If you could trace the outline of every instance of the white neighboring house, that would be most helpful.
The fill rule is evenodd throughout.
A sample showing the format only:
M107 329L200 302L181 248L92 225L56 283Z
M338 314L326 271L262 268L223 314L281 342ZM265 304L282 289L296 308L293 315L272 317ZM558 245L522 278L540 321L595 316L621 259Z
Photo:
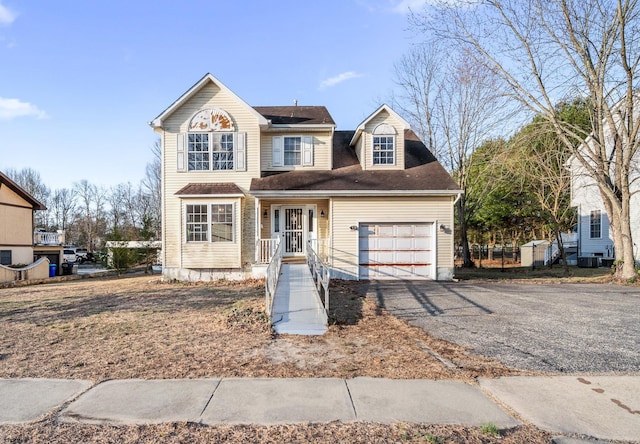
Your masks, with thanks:
M587 174L585 168L573 155L567 163L571 173L571 205L577 208L578 218L578 257L584 257L595 256L605 258L616 259L613 236L611 231L610 220L608 216L599 190L595 180ZM639 163L640 159L637 154L630 173L630 184L632 195L630 205L631 233L634 244L634 258L636 262L640 262L640 252L638 243L640 242L640 186L640 172ZM584 143L589 144L589 138Z

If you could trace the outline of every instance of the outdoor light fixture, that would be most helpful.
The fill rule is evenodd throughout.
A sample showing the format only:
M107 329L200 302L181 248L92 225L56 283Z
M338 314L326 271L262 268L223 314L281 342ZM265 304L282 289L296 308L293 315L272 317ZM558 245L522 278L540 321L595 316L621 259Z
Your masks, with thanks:
M446 230L446 226L443 224L442 223L439 227L439 228L441 232L445 232Z
M268 213L267 210L264 210L263 217L265 219L269 218L268 217Z
M359 228L355 225L353 225L349 227L351 231L352 230L354 231L358 229Z
M321 218L324 218L325 217L325 213L324 210L321 210L320 215Z

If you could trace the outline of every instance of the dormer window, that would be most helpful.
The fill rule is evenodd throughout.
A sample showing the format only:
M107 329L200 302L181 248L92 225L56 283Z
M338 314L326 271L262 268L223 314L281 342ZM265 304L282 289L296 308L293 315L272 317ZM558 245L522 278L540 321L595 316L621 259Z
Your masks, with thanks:
M373 132L373 165L393 165L395 162L395 136L396 132L393 126L386 124L381 124L376 127Z

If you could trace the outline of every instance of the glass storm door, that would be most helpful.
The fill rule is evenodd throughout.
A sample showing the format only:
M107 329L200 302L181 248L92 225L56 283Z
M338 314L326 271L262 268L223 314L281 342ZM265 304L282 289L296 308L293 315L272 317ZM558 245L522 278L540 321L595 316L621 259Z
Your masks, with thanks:
M282 233L284 244L284 254L290 256L301 255L305 253L304 244L304 224L303 217L304 213L302 208L284 208L284 228Z

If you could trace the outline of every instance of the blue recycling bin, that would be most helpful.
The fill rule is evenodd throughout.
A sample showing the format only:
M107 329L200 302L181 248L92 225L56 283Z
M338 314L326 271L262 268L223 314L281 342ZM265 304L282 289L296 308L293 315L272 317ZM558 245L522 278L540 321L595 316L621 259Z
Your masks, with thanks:
M49 269L49 277L54 277L56 276L57 266L56 264L50 264Z

